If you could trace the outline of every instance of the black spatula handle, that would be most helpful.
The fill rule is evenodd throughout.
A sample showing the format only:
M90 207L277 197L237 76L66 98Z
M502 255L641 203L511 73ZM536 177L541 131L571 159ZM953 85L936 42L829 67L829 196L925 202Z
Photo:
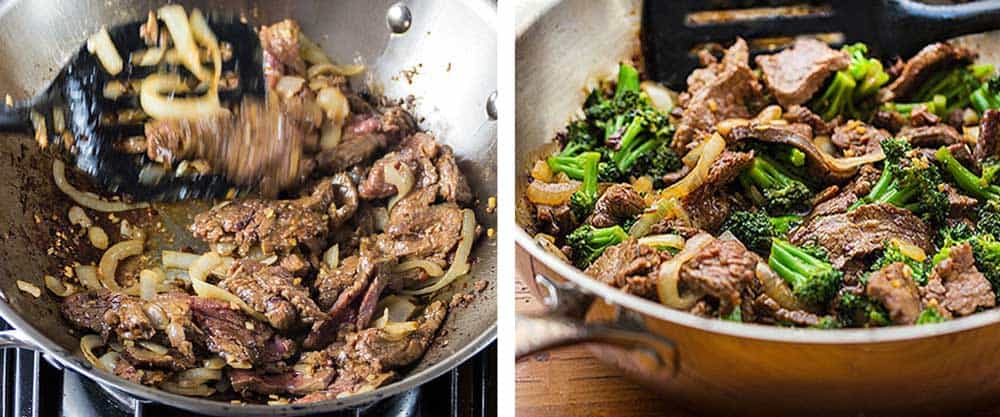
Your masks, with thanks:
M30 121L30 108L24 107L10 107L0 104L0 132L30 132L32 127Z
M882 39L883 45L895 45L898 53L905 58L911 56L924 46L930 43L968 34L1000 29L1000 0L987 0L954 5L934 5L921 3L914 0L886 0L882 24L889 29L882 33L895 39Z

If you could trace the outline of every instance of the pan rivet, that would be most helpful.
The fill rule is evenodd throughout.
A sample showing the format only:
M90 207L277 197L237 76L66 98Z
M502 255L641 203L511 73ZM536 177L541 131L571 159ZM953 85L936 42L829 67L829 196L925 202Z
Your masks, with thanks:
M404 3L396 3L389 8L386 17L389 28L396 34L401 34L405 32L411 27L412 17L410 9Z
M497 110L496 106L497 96L497 92L493 91L487 99L486 104L486 113L490 120L497 120Z

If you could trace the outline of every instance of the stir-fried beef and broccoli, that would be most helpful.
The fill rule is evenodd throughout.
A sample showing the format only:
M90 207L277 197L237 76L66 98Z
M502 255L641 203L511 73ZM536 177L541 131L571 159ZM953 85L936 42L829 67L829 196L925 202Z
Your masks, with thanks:
M81 353L96 367L131 381L182 394L234 401L305 402L332 399L372 390L393 381L424 354L444 320L450 305L438 291L470 272L472 246L481 232L471 205L477 203L450 147L439 143L430 133L419 131L415 119L396 102L353 90L347 78L361 72L364 67L335 65L301 31L297 23L287 20L259 29L268 86L266 108L224 108L210 117L153 117L145 123L145 153L172 175L183 175L182 166L201 165L206 170L251 170L262 167L227 165L226 161L270 163L294 154L294 170L278 169L285 176L264 192L282 194L227 199L208 209L188 214L189 205L121 205L68 186L76 205L68 210L69 221L53 247L79 242L81 249L45 279L47 288L61 299L62 314L81 338ZM141 30L151 50L174 51L189 20L184 9L173 4L151 14ZM596 176L596 159L567 163L567 169ZM185 214L174 220L188 230L177 233L164 229L165 214L180 210ZM592 180L578 203L592 207L597 196L597 183ZM215 154L204 149L227 141L227 134L239 135ZM260 111L284 120L277 132ZM189 100L162 103L188 110ZM259 140L278 145L276 149L251 146ZM191 26L199 26L200 11L191 13ZM153 62L165 73L176 66ZM65 173L57 169L57 182L67 183ZM232 157L235 151L255 158ZM138 65L134 54L126 64Z
M589 94L580 117L557 135L558 151L532 166L524 203L534 215L531 227L544 246L602 282L632 294L705 317L788 326L836 328L938 323L996 307L1000 286L1000 78L992 65L976 63L976 52L946 42L929 45L908 60L884 61L859 42L835 49L820 41L802 38L780 52L755 56L752 66L747 44L740 38L720 56L702 51L703 66L687 77L687 90L677 94L652 81L640 81L640 71L626 62L619 66L617 80L605 82Z

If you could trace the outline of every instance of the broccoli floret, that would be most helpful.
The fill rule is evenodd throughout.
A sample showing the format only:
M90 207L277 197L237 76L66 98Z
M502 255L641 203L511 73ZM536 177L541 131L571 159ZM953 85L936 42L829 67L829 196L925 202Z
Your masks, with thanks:
M819 322L811 326L811 327L819 329L835 329L843 327L843 325L836 317L830 316L825 316L820 318Z
M572 250L572 255L575 265L581 269L584 269L600 256L607 248L618 244L627 239L628 235L622 227L618 226L614 226L606 228L595 228L586 224L581 226L566 236L566 243Z
M827 261L826 257L820 258L782 239L773 238L768 263L774 272L790 284L793 294L801 300L814 305L825 305L834 295L841 282L842 272L836 269Z
M993 75L970 95L970 101L974 108L981 113L989 109L996 109L1000 108L1000 75Z
M990 282L995 294L1000 292L1000 243L991 234L980 234L969 240L972 246L976 267L985 277Z
M954 181L961 189L975 197L986 200L995 200L1000 199L1000 186L983 182L981 177L977 176L958 161L947 147L941 147L936 153L936 158L943 166L944 171L949 174Z
M546 161L550 168L555 173L565 173L569 178L582 181L585 177L585 167L591 160L596 158L599 162L600 158L600 154L596 152L583 152L572 156L563 155L562 153L548 157Z
M866 45L859 43L841 48L852 57L848 68L837 72L828 84L822 95L813 101L810 107L825 120L830 120L840 115L845 115L852 118L863 119L862 111L858 108L860 103L872 95L883 85L888 81L889 77L879 60L867 57L868 50Z
M796 178L786 169L765 155L758 155L752 161L750 167L740 174L740 183L749 191L751 196L760 195L764 199L755 202L766 207L772 212L788 212L807 206L812 194L809 188L800 180ZM755 190L759 193L753 193L751 189Z
M585 120L578 120L571 123L567 128L563 150L558 154L561 156L575 156L583 152L595 150L601 147L603 143L603 137L595 133L590 124Z
M946 114L954 110L967 107L980 90L993 70L992 65L973 65L960 67L938 72L933 75L918 88L911 98L918 102L933 101L935 96L942 96L947 105L943 107L941 114Z
M769 217L764 212L734 211L722 224L720 231L728 231L749 248L759 252L765 252L770 248L772 238L784 236L789 230L801 221L801 217L793 215L774 217Z
M890 324L888 314L881 303L875 301L864 295L859 295L844 289L837 298L836 309L840 321L847 327L864 327L885 326Z
M607 99L600 89L593 89L585 103L585 113L589 119L601 126L605 123L614 119L618 116L643 106L645 100L641 97L638 69L622 62L619 67L619 75L614 95Z
M978 216L976 224L976 230L982 234L990 234L994 236L1000 236L1000 201L996 200L988 200L979 206L978 212Z
M629 92L640 92L640 79L638 71L635 67L625 63L621 63L619 66L619 71L615 94L616 99L621 97Z
M606 143L615 150L610 157L616 164L619 172L644 175L646 167L636 167L637 172L632 172L633 167L639 162L641 157L651 154L663 152L672 155L669 160L658 163L656 167L664 171L667 167L665 163L671 163L676 170L678 166L679 158L668 146L674 130L666 116L649 106L618 117L615 122L613 132L606 139Z
M939 229L937 245L942 248L949 247L972 238L975 234L972 228L966 222L956 222L953 224Z
M676 171L681 168L682 164L681 158L670 146L670 140L661 140L656 148L651 151L639 155L631 166L629 174L635 177L648 176L652 178L654 182L654 187L662 187L663 183L662 179L664 175Z
M598 197L598 165L600 158L600 154L595 152L586 152L577 157L582 173L582 184L579 190L572 194L570 201L570 207L577 220L581 221L592 211Z
M848 210L852 210L864 204L885 203L907 209L923 217L926 222L941 223L947 216L949 207L947 195L937 188L943 181L937 166L924 159L909 156L909 145L905 140L888 138L882 141L882 148L886 156L882 173L878 181L873 187L869 194L855 202Z
M923 324L938 323L943 322L947 320L944 316L941 315L939 311L935 308L928 307L921 311L921 312L916 320L915 324L919 325Z
M884 249L880 257L871 265L870 271L877 271L893 263L901 262L907 265L911 270L913 280L921 286L926 285L930 268L925 262L918 261L910 257L903 254L898 245L893 240L883 245Z

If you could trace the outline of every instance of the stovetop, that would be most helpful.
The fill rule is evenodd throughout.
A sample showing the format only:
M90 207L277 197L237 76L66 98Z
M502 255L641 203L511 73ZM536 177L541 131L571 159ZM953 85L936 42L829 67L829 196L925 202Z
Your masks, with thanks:
M160 404L139 401L124 394L113 395L95 383L70 371L63 371L53 366L38 353L21 349L6 349L0 355L0 366L3 378L0 382L0 394L2 398L0 417L161 417L198 417L200 416ZM496 344L494 343L465 363L423 386L360 409L317 415L323 417L496 417Z

